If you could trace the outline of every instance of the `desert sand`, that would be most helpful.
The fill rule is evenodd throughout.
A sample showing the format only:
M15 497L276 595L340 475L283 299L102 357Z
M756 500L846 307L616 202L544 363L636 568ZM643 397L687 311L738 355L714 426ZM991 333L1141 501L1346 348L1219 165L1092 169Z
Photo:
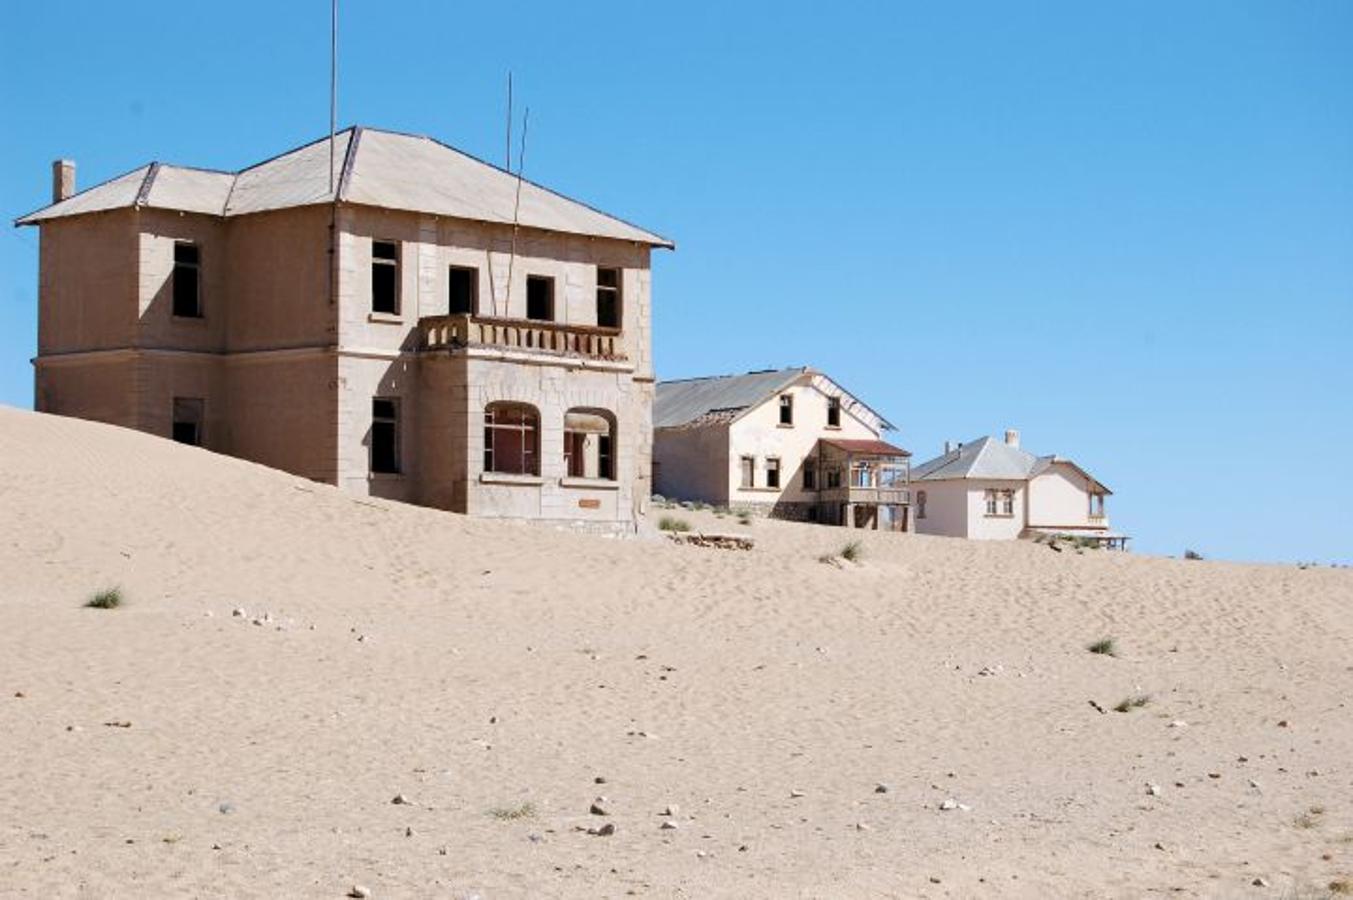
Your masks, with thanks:
M679 513L697 527L753 534L751 552L677 546L661 537L610 539L522 523L481 521L347 494L285 474L110 426L0 409L0 895L38 897L343 897L355 884L383 897L1198 897L1320 897L1353 880L1353 571L1165 559L1019 543L991 544ZM82 607L90 594L118 585L126 602L111 611ZM852 537L863 542L859 563L821 563ZM1089 653L1088 643L1114 637L1118 656ZM1113 706L1136 695L1149 701L1120 714Z

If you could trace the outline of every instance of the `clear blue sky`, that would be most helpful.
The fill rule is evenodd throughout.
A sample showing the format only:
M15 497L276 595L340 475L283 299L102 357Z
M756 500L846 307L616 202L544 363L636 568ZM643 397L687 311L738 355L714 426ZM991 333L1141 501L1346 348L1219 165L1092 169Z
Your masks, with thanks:
M655 254L655 342L660 377L680 377L804 363L827 371L900 425L895 440L926 459L944 442L1020 427L1027 449L1072 456L1114 489L1109 512L1142 551L1265 560L1353 561L1353 108L1353 2L916 3L502 4L348 0L343 5L340 121L431 134L495 162L503 158L504 77L514 71L519 105L531 105L527 176L676 239L678 252ZM8 3L0 33L0 209L9 220L45 203L53 157L75 157L83 187L153 160L235 169L316 137L327 129L328 1ZM0 403L30 406L36 319L36 232L9 229L0 243Z

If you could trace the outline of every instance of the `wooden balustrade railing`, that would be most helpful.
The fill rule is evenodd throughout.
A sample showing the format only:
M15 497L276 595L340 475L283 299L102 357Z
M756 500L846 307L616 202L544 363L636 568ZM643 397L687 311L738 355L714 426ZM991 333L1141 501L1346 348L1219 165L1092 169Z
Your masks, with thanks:
M422 350L444 350L475 346L488 346L575 356L611 361L626 360L620 329L532 320L489 317L462 314L424 317L419 320Z

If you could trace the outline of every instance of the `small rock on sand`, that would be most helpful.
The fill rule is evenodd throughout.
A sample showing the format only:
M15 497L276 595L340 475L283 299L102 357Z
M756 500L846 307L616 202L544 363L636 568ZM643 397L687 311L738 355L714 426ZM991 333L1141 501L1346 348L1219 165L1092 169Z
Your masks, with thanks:
M676 822L669 819L664 821L663 821L660 827L661 830L677 830L679 826Z
M890 792L891 788L889 784L883 783L879 783L874 790L875 793L886 793Z
M794 789L789 792L790 798L795 799L801 798L805 796L805 793L801 790Z
M675 804L668 804L665 808L661 815L670 817L678 815L679 811L679 806Z
M411 805L411 801L403 793L398 793L392 798L391 803L394 805Z
M606 797L597 797L591 805L589 810L590 814L598 816L608 816L609 812Z
M616 826L612 823L607 823L599 827L588 829L587 833L596 836L610 836L614 834L616 830Z
M948 798L941 802L938 808L943 811L950 811L958 809L958 805L957 801L951 798Z
M348 892L347 896L351 898L369 898L371 894L370 890L364 886L360 885L353 885Z
M1160 794L1160 788L1159 784L1149 783L1146 786L1146 793L1151 796L1156 796Z

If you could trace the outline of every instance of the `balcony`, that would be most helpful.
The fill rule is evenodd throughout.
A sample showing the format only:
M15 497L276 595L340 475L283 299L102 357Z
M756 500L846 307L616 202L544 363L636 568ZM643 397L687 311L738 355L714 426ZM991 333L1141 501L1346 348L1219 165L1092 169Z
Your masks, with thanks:
M872 505L908 505L911 501L909 488L899 486L879 487L843 486L823 489L820 493L821 502Z
M446 351L477 347L492 348L575 357L610 362L627 362L620 329L542 321L460 314L424 317L419 320L420 349L424 351Z

